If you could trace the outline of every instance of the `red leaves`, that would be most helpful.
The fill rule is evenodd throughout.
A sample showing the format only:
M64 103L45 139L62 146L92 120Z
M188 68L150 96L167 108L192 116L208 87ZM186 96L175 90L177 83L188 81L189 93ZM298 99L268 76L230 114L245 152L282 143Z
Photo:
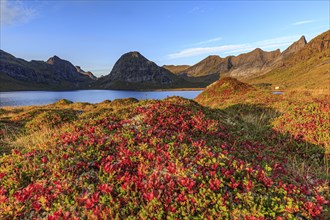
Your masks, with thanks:
M195 185L195 181L190 179L191 178L182 178L177 182L179 182L181 186L186 187L190 192L192 189Z
M230 180L231 182L227 185L233 189L237 188L239 185L240 184L236 182L234 178L231 177Z
M214 191L217 191L218 190L221 183L222 182L218 179L216 178L214 179L210 179L209 184L210 184L210 188Z
M4 172L2 173L0 173L0 180L7 175L6 174L5 172Z
M256 216L245 216L239 212L261 216L269 216L269 211L284 206L276 215L284 216L291 211L310 217L318 216L322 211L322 206L328 204L327 197L322 191L318 191L313 186L303 185L304 181L296 182L293 177L285 175L285 163L277 160L272 160L274 152L272 148L252 141L240 141L227 130L221 120L214 120L208 115L208 111L192 104L164 101L155 101L145 106L125 110L124 120L115 120L108 117L95 120L88 120L66 132L51 143L55 147L50 152L43 152L22 150L23 157L20 152L11 156L20 159L16 162L1 164L0 182L5 184L0 189L0 202L22 208L21 214L27 215L32 210L51 219L115 218L117 216L124 218L136 217L155 218L169 218L196 217L225 218L229 216L236 218L256 219ZM30 162L38 159L44 164L37 168ZM287 207L289 198L293 206ZM257 210L251 210L255 205L259 206ZM268 201L274 197L273 203ZM11 180L16 182L11 185Z
M151 201L155 198L154 191L150 191L152 192L148 192L143 194L144 198L148 201Z
M43 156L45 157L42 157L41 161L43 162L41 163L47 163L48 160L47 157Z
M32 206L34 209L35 210L38 212L41 210L41 206L39 202L35 201L36 202L32 202Z
M99 200L99 192L95 192L97 193L91 194L93 195L89 198L85 200L85 206L87 209L91 209L96 205L98 204Z
M252 180L248 180L247 185L246 183L245 187L247 191L251 191L252 185L253 187Z
M0 189L0 203L8 202L7 201L8 199L5 194L6 194L7 190L2 186Z
M187 199L186 195L184 193L180 193L177 198L176 200L181 203L184 203Z
M71 215L71 213L67 211L68 212L63 212L61 207L60 209L56 211L52 214L48 216L48 220L72 220L70 219L74 220L78 220L78 218L75 218L77 217Z
M323 207L319 205L317 205L312 202L306 202L304 205L305 208L312 217L315 217L320 215L323 209Z
M111 193L111 192L113 189L113 187L112 187L107 184L102 184L98 186L98 190L102 192L107 194Z
M320 205L327 204L330 202L328 201L324 198L325 197L318 195L320 194L316 194L316 197L315 197L317 201Z

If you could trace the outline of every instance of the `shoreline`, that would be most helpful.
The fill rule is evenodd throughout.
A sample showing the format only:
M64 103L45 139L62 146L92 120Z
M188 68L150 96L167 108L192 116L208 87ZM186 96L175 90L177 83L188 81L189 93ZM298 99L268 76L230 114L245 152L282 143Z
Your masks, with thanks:
M141 89L137 90L131 89L75 89L59 90L49 89L51 90L46 89L40 90L6 90L0 91L0 93L11 92L64 92L83 91L93 90L106 91L125 91L144 92L150 92L169 91L202 91L206 89L204 88L165 88L163 89Z

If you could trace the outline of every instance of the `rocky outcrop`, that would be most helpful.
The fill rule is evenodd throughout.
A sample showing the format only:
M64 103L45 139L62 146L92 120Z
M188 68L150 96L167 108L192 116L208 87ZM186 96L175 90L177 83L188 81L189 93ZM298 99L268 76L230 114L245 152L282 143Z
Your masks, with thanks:
M309 57L316 53L325 53L323 52L329 53L330 47L330 30L327 31L319 35L313 39L303 48L299 54L300 58L304 59Z
M286 57L290 55L291 54L297 53L299 51L303 48L304 48L307 43L306 38L305 40L305 36L302 36L299 40L295 42L291 45L285 50L282 52L281 57Z
M80 66L75 66L77 72L78 72L83 75L85 75L89 77L93 80L97 80L97 77L93 75L93 73L89 71L87 72L86 72L83 70L82 70Z
M296 63L301 63L301 61L307 60L313 58L317 53L320 59L325 56L328 56L330 52L330 29L314 38L309 42L305 44L306 41L303 35L299 40L295 42L282 53L279 62L278 62L274 65L276 68L285 67L296 65Z

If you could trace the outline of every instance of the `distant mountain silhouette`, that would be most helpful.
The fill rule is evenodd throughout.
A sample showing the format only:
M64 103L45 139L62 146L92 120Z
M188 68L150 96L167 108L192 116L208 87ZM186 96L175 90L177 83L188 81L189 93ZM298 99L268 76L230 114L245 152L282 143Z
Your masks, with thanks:
M168 70L162 67L160 67L153 62L147 59L138 52L135 51L127 53L121 56L114 66L112 70L108 75L101 78L96 82L94 87L98 88L107 89L148 89L175 88L179 87L194 86L193 84L186 81L182 78L174 74Z
M63 60L56 56L51 57L46 62L33 60L29 62L23 59L18 58L0 49L0 77L1 81L0 88L2 91L7 90L27 90L50 89L72 89L81 88L85 86L96 78L91 72L89 75L82 73L82 70L78 71L76 67L72 65L69 61Z

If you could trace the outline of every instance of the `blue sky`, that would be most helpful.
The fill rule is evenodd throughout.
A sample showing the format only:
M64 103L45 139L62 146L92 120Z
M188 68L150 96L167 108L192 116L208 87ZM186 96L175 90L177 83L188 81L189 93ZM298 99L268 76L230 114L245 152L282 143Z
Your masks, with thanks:
M146 57L159 65L170 64L187 64L191 65L210 55L218 55L222 57L248 52L258 47L268 51L279 48L283 50L304 34L308 40L329 29L329 1L200 1L85 1L40 1L36 0L22 1L1 0L1 49L26 60L46 60L51 56L56 55L71 62L75 65L79 65L86 71L91 71L97 75L107 75L116 61L122 54L131 51L139 51Z

